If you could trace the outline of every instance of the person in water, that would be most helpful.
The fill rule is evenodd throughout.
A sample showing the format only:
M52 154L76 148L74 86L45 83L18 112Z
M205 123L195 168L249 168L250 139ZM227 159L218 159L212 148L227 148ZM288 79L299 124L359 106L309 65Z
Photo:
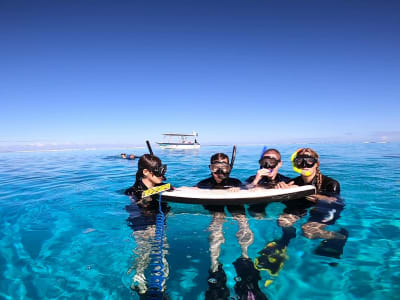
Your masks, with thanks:
M135 155L132 154L126 155L126 153L121 153L121 158L130 160L134 160L136 158Z
M145 271L149 265L151 252L156 231L157 214L159 213L159 207L158 194L148 197L142 197L142 193L147 190L156 186L162 185L166 171L167 165L162 164L161 160L156 156L149 154L145 154L138 160L138 170L136 174L136 180L134 184L124 192L131 197L131 204L125 207L129 213L128 224L133 230L133 236L137 245L134 251L136 255L132 268L128 272L129 275L136 269L131 288L136 291L142 297L151 296L154 291L148 291L148 287L146 283ZM164 265L164 277L167 277L169 272L168 264L164 256L162 260ZM161 203L161 209L166 215L170 209L166 203ZM165 296L158 295L159 299ZM162 283L164 290L165 282ZM165 245L168 242L164 241ZM157 291L161 293L164 291Z
M305 211L297 208L302 204L313 207L310 211L310 219L302 226L303 234L306 238L315 239L319 238L328 239L343 239L347 238L347 232L334 232L325 230L325 226L334 224L339 217L344 207L344 202L340 195L340 185L338 181L322 174L320 168L319 156L312 148L303 148L298 150L294 158L293 163L296 168L301 171L301 175L293 179L289 184L293 186L313 185L316 189L316 194L306 197L306 203L295 203L298 201L288 201L286 204L287 208L284 213L279 219L280 226L292 226L297 220L305 215Z
M344 203L340 195L340 186L339 182L329 177L322 174L319 168L319 156L315 151L310 148L301 148L294 155L293 164L296 171L300 171L301 175L291 180L289 184L283 186L289 187L294 186L313 185L316 189L316 194L302 199L294 200L284 201L285 206L284 213L279 216L278 223L283 230L283 234L281 239L268 243L264 249L260 252L261 255L254 261L258 270L268 270L271 276L276 276L282 267L287 257L286 252L289 241L296 236L296 231L293 225L301 218L307 214L307 209L313 207L310 211L310 218L302 227L303 235L310 239L314 239L321 238L325 239L315 251L315 254L339 258L342 253L348 234L346 230L342 228L339 232L326 231L325 227L335 223L344 207Z
M285 183L290 183L290 178L283 175L278 172L282 165L281 156L279 151L272 148L264 151L259 161L260 168L255 175L249 177L245 182L248 188L258 187L273 188L279 188L286 187ZM249 206L248 211L250 215L257 218L261 218L265 217L265 212L267 204L254 204Z
M241 248L241 257L234 262L237 273L241 278L235 285L235 291L238 296L246 296L250 294L254 295L254 299L261 300L266 299L258 287L259 273L254 267L253 263L248 256L247 250L254 240L254 234L250 229L246 218L244 206L240 205L228 205L227 208L239 225L239 230L236 235ZM223 225L225 221L225 215L224 206L216 205L204 205L204 207L212 213L212 220L208 229L210 233L209 239L210 249L211 265L209 273L208 286L206 293L206 299L228 299L230 294L226 284L226 275L219 260L221 244L225 242L223 231ZM199 188L212 189L231 189L233 192L241 186L241 181L230 177L231 167L228 156L223 153L216 153L211 157L209 166L212 176L201 181L195 185Z

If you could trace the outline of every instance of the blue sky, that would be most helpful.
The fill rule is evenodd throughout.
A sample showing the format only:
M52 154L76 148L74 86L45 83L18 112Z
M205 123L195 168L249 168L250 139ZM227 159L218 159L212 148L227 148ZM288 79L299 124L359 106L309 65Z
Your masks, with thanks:
M188 1L117 1L24 1L0 0L0 98L1 104L0 145L40 143L109 144L143 144L144 139L159 140L163 132L199 132L199 141L205 143L249 143L294 142L304 139L325 141L400 140L400 73L400 1L310 1Z

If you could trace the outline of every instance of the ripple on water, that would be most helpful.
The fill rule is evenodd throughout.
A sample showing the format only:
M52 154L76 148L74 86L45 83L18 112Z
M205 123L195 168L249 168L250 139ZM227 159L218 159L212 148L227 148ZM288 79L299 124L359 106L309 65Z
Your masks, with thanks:
M129 274L134 262L137 243L127 222L128 214L124 209L130 200L120 192L132 185L138 162L123 160L113 157L121 151L92 151L87 152L39 153L0 153L0 269L1 276L0 295L17 299L94 298L126 299L139 297L129 289L135 269ZM265 281L271 279L267 271L260 271L262 279L259 284L265 294L271 299L394 299L400 290L400 239L399 203L400 189L400 158L398 144L324 145L313 144L314 148L321 154L321 169L323 173L340 181L346 206L336 224L327 228L336 231L343 227L349 231L349 237L341 259L318 256L313 252L322 240L308 240L302 235L301 226L309 217L305 217L296 224L297 236L291 240L287 252L288 258L279 274L268 288L263 287ZM200 205L171 204L171 212L167 219L166 235L167 239L167 258L170 268L166 287L172 299L186 299L203 298L208 286L207 282L210 260L208 227L212 216ZM154 150L168 165L167 179L175 186L192 186L209 175L209 157L216 152L232 153L232 146L202 147L199 151L175 152ZM255 259L268 242L281 237L282 231L276 221L284 208L280 203L267 206L266 218L261 219L248 218L256 241L248 248L249 258ZM233 297L236 272L233 263L242 253L236 237L239 226L229 213L222 228L226 242L221 247L220 261L227 275L227 285ZM234 169L231 175L242 180L255 173L258 167L257 161L262 147L239 146ZM290 156L300 145L273 145L281 150L284 164L281 172L291 177L297 176L290 167ZM139 149L135 154L142 155L145 149Z

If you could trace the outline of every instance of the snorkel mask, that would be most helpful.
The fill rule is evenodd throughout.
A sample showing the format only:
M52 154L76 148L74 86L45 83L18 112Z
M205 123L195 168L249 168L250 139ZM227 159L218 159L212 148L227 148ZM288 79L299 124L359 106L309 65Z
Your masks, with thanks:
M213 163L209 165L209 168L212 173L219 174L229 175L229 174L231 171L231 166L227 163L224 161L213 161Z
M259 160L260 168L261 169L263 168L268 169L272 169L276 168L279 163L282 160L278 160L275 158L267 156L264 157L263 157Z
M298 153L301 149L298 149L292 154L291 159L293 170L301 175L310 176L312 172L303 170L303 168L311 168L319 161L316 158L309 155L297 155Z
M162 164L162 165L156 167L151 170L152 173L157 177L163 177L163 180L165 180L165 176L164 176L167 170L167 166L166 164Z
M236 155L236 145L234 145L233 148L232 152L231 163L230 164L224 161L220 161L216 160L212 161L212 162L209 166L210 171L215 174L222 175L226 178L228 177L233 167Z

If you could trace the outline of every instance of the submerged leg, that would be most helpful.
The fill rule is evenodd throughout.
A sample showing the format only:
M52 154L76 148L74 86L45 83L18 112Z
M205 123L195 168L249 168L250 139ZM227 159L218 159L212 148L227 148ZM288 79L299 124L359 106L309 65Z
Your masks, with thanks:
M237 213L233 213L233 218L237 221L239 226L239 230L237 231L236 236L241 247L241 249L242 257L247 258L248 258L248 248L254 241L254 235L249 226L248 221L245 214Z
M218 261L220 254L220 250L221 244L225 243L225 239L223 233L223 225L225 221L225 212L212 212L212 220L208 228L209 233L210 231L209 240L209 246L211 262L211 271L215 273L218 269L219 262Z
M145 276L145 271L148 266L150 262L150 256L152 248L152 239L155 235L155 226L150 226L144 230L136 231L132 234L134 238L136 243L136 247L133 251L136 256L132 267L128 270L127 274L129 274L134 270L136 270L131 287L132 290L136 290L140 294L146 293L147 289L147 284Z
M331 231L325 230L326 224L323 224L315 222L308 222L302 226L303 230L303 235L308 238L312 239L316 239L320 238L324 239L314 252L314 253L318 255L331 257L339 259L343 252L344 247L348 238L348 234L347 230L343 228L338 232Z
M347 238L347 235L345 235L339 232L330 231L326 230L325 229L327 225L325 224L320 223L316 222L306 222L302 227L303 231L303 235L307 238L312 239L343 239Z

